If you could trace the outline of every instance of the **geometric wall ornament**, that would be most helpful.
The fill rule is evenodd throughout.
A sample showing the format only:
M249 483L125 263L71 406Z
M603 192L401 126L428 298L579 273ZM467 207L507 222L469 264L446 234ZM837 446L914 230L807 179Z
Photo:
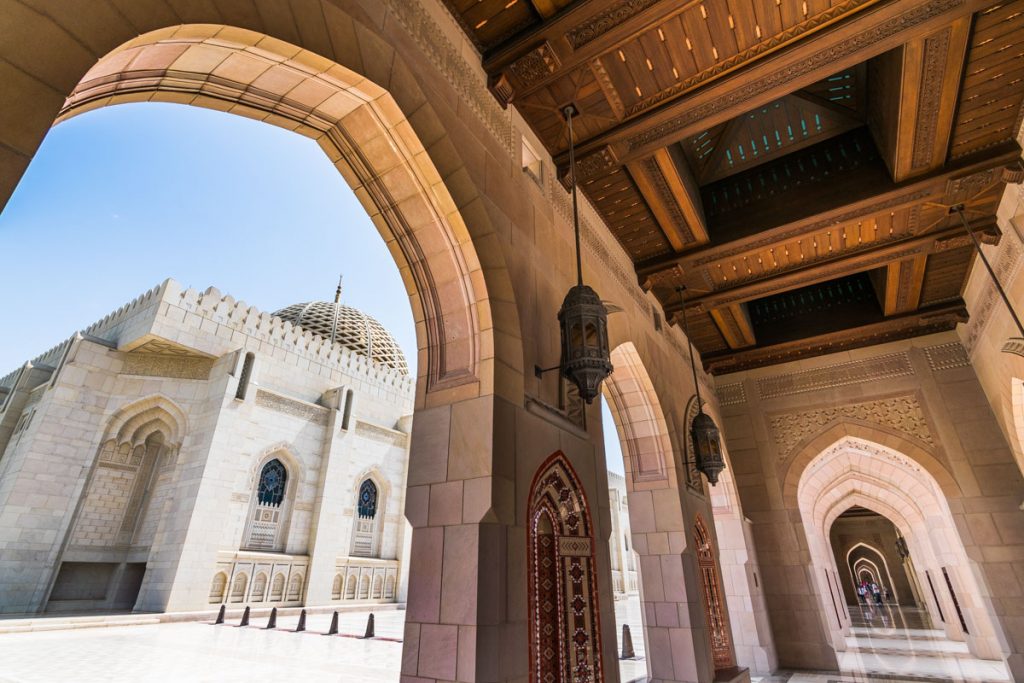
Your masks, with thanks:
M702 518L698 514L694 528L694 538L704 597L704 605L715 670L727 669L734 666L732 652L730 632L725 602L715 560L716 553L706 526Z
M758 392L762 399L768 399L822 389L873 381L886 378L913 375L913 369L908 355L904 351L868 359L841 363L788 374L765 377L758 380Z
M557 683L565 681L592 683L604 680L602 665L593 531L589 508L584 491L571 465L561 452L556 452L540 466L531 486L528 511L528 591L530 630L530 683Z
M769 418L769 427L776 445L779 459L785 461L800 443L820 432L829 424L846 419L850 419L896 429L932 447L935 442L918 398L913 394L892 397L849 404L840 406L802 411L776 415Z

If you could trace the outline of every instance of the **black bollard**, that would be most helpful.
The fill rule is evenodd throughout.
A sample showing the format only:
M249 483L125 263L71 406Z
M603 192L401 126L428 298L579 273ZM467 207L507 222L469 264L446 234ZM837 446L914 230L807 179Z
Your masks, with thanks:
M243 613L241 620L239 624L240 627L249 625L250 613L250 607L246 606Z
M226 610L226 605L221 603L217 617L215 621L215 625L223 624L225 620Z
M299 619L295 632L302 632L306 630L306 610L302 609L300 613Z
M338 626L339 616L337 610L333 614L332 620L328 632L324 635L336 635L338 632Z
M367 624L364 636L364 638L374 638L375 634L374 615L371 613L368 618Z
M635 659L635 654L634 647L632 641L631 634L629 626L624 624L622 628L622 649L620 659Z
M277 613L277 607L273 607L266 627L266 629L276 629Z

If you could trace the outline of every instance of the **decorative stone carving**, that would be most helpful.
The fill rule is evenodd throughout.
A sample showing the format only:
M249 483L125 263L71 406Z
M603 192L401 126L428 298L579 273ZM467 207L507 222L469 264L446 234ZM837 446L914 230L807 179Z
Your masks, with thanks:
M1015 338L1007 341L1001 349L1003 353L1010 353L1021 356L1024 356L1024 339L1019 338Z
M576 165L576 171L577 183L583 182L617 166L618 162L616 155L610 146L605 146L599 150L577 160ZM566 183L569 176L567 171L564 176Z
M147 353L138 354L130 353L126 356L122 369L121 374L203 380L208 379L215 360L200 357L172 356Z
M742 381L733 383L721 385L716 387L716 392L720 406L740 405L746 403L745 389Z
M260 388L255 399L256 405L289 415L300 418L319 425L327 424L328 409L298 400L289 398Z
M635 151L711 116L724 109L742 104L769 89L817 69L823 65L831 63L843 56L854 53L887 38L900 33L963 4L963 0L937 0L925 4L914 6L898 16L857 34L838 44L819 51L802 61L780 70L699 106L693 107L661 124L644 130L628 139L629 148ZM673 90L661 95L659 101L672 97L677 91ZM852 9L851 3L844 3L832 9L846 8L846 13ZM795 36L789 36L779 41L790 39ZM744 59L749 59L755 55L747 55ZM647 106L651 106L658 102L650 102Z
M997 304L1001 306L1001 299L990 281L985 281L983 294L979 295L977 308L971 311L971 317L963 339L965 348L972 355L977 347L977 342L987 326L993 309ZM1018 273L1021 260L1021 244L1016 238L1003 240L1004 244L992 267L997 277L1005 288L1009 288L1014 281Z
M908 355L904 352L900 352L858 361L851 361L793 373L766 377L758 380L758 393L762 399L769 399L823 389L894 377L913 375L913 369Z
M962 367L970 367L970 361L966 351L962 345L958 342L952 342L944 344L936 345L924 348L924 352L928 361L930 368L934 371L939 371Z
M462 54L446 37L443 31L420 3L407 0L385 0L391 13L425 55L459 94L461 101L470 107L495 138L511 153L512 149L512 129L510 116L490 94L483 79L469 64ZM472 31L467 31L466 35L472 35Z
M355 432L359 436L383 443L395 446L404 447L408 440L408 435L404 433L384 428L367 422L357 421L356 425Z
M851 419L895 429L929 446L934 446L935 442L918 398L912 394L903 395L833 407L802 411L776 415L769 418L769 427L777 447L779 460L787 460L800 443L812 437L833 422Z

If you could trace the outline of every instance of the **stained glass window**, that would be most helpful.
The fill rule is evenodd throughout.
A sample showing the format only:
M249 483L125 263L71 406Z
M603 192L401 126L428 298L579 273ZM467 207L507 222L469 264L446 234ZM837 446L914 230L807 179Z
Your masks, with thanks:
M360 486L358 501L358 516L362 518L375 518L377 507L378 490L373 481L367 479Z
M283 464L277 459L273 459L264 466L261 473L258 490L258 500L260 504L280 505L284 499L287 473Z

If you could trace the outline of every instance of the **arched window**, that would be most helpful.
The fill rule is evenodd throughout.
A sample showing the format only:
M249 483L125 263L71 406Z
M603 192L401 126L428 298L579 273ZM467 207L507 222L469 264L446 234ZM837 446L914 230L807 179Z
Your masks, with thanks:
M243 538L242 549L275 552L284 551L289 506L286 500L288 489L288 471L280 458L272 457L261 468L250 507L245 534Z
M211 583L209 598L209 602L212 604L218 603L222 601L227 583L227 575L223 572L218 572L214 577Z
M280 505L284 499L287 476L287 472L281 461L275 458L267 463L261 472L257 495L259 503L265 505Z
M236 391L236 399L240 400L244 400L246 396L247 390L251 377L254 364L255 356L253 352L248 352L245 356Z
M378 508L382 505L379 486L371 479L366 477L359 486L356 503L356 517L353 521L353 530L351 555L362 557L380 557L380 551L381 515L378 515Z
M376 516L378 491L376 486L372 480L367 479L360 486L358 502L358 513L359 517L372 519Z

